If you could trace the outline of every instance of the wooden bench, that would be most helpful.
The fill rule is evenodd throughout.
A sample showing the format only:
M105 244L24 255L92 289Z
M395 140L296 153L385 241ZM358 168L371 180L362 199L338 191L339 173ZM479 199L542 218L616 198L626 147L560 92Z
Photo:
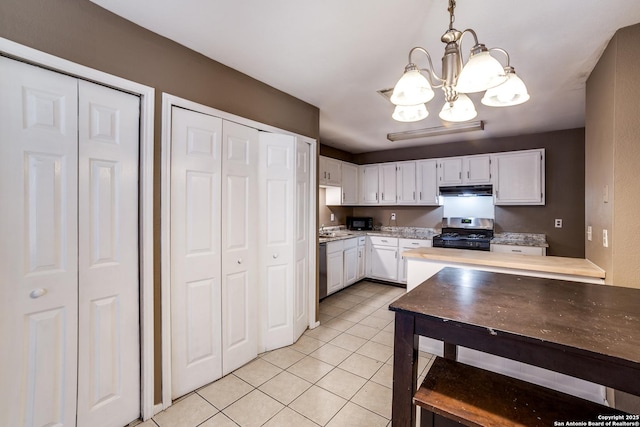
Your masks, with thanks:
M421 407L420 422L421 427L474 426L554 426L554 422L581 421L599 421L598 415L625 415L621 411L583 399L510 377L460 363L453 360L437 357L422 384L413 398L414 404Z

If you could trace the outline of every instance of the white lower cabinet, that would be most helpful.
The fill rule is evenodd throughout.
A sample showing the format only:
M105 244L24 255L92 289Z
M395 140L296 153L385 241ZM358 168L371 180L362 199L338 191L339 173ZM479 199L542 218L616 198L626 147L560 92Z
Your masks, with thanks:
M509 245L495 244L491 244L490 248L491 252L506 253L511 253L516 254L527 255L546 256L546 248L542 247L523 246Z
M398 281L398 239L394 238L377 236L369 236L370 241L369 266L369 277L376 279L391 281Z
M420 239L399 239L399 243L398 245L399 249L398 270L398 280L402 283L407 283L407 261L402 254L406 251L417 248L422 247L432 247L432 240Z
M362 236L358 238L357 254L358 258L357 261L358 265L357 270L357 280L360 280L366 277L366 237Z
M336 292L344 287L344 264L343 257L344 249L342 240L327 243L327 295L329 295Z
M344 276L344 282L343 286L345 287L352 284L356 282L357 280L358 265L357 238L352 238L344 241L344 247L343 258L344 266L343 270Z

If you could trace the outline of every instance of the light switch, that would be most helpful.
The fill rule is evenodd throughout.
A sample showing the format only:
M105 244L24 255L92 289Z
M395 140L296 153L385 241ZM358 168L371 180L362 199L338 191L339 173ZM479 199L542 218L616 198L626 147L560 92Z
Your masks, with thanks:
M608 233L607 229L603 229L603 245L604 247L608 247Z
M333 222L335 221L335 214L331 213L330 216L330 221Z
M604 185L603 190L603 201L604 203L608 203L609 199L609 187L608 185Z
M587 237L588 241L592 241L592 226L589 225L587 228Z

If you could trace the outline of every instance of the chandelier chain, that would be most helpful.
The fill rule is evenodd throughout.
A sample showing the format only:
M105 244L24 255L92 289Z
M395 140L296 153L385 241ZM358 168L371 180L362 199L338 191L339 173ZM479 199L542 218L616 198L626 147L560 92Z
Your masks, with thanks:
M454 10L456 5L456 1L454 0L449 0L449 5L448 10L450 14L450 20L449 29L452 30L453 28L453 24L455 21Z

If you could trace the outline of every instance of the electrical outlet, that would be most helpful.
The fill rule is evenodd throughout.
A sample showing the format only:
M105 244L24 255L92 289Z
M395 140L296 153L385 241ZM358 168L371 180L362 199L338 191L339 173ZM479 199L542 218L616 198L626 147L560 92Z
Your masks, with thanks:
M396 220L396 213L391 213L391 220L394 221Z
M555 228L562 228L562 226L563 220L561 219L555 219Z
M608 233L607 229L603 229L603 245L604 247L608 247Z
M588 241L592 241L592 226L589 225L587 228L587 237Z

